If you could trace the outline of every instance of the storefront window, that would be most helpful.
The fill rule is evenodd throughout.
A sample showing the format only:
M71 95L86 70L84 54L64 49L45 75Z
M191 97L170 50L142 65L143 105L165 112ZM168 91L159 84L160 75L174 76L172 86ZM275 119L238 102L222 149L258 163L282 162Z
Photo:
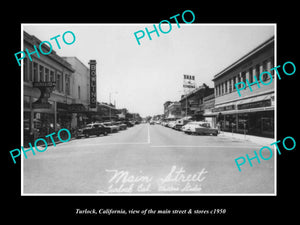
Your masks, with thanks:
M224 125L223 130L226 131L232 132L236 132L236 114L231 114L229 115L225 115Z
M238 114L238 128L237 132L242 133L243 133L247 134L248 132L248 114L244 113L242 114Z
M274 135L274 115L263 115L265 116L261 118L262 124L262 134L263 136L272 137L273 139Z
M54 115L51 113L34 112L34 118L33 125L34 123L35 136L38 137L43 137L53 132L54 131L53 127L54 119Z

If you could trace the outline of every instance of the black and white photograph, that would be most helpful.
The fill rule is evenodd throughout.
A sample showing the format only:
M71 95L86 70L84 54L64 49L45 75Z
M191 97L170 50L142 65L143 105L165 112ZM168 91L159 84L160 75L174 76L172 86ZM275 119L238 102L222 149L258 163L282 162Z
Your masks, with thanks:
M118 218L122 224L139 219L143 222L153 220L157 223L168 217L184 223L215 223L213 219L220 219L223 224L227 219L237 222L248 220L255 223L271 223L282 218L292 220L297 214L298 161L297 140L298 129L297 80L298 52L296 3L286 2L195 2L194 6L185 2L137 2L114 2L112 7L106 2L28 2L8 2L3 8L8 13L2 13L2 77L1 120L4 167L5 178L2 183L4 197L4 219L34 224L43 221L58 223L70 223L99 224L112 223Z
M222 196L232 195L275 196L277 171L276 148L272 143L276 142L276 83L281 82L278 77L276 51L276 23L217 23L201 24L192 22L193 16L192 11L185 11L185 17L177 17L177 23L173 20L165 20L160 23L112 24L59 24L21 23L21 51L15 54L16 66L20 66L22 76L21 95L21 148L11 152L11 163L21 163L21 195L26 196L141 196ZM295 67L292 62L281 62L280 72L283 77L282 66L290 75ZM291 149L293 140L285 139L286 146Z

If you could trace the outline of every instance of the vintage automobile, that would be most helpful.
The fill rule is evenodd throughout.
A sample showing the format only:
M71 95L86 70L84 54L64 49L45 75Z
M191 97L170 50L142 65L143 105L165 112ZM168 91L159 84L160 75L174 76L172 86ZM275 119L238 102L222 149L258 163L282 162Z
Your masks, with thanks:
M201 125L195 129L195 134L198 135L212 135L217 136L218 134L218 130L213 128L211 128L207 126L206 127L204 123L204 126Z
M210 123L203 121L193 121L186 124L187 125L182 126L181 130L186 133L189 134L201 134L210 133L216 135L218 134L217 129L210 128ZM199 128L199 130L197 131L195 130ZM205 128L206 130L203 129Z
M167 127L174 129L176 124L176 121L169 121L167 125Z
M114 133L119 131L120 129L120 127L116 125L112 122L105 122L103 123L104 127L105 127L109 129L109 133Z
M177 122L176 123L174 127L175 130L181 130L182 127L188 123L192 121L189 119L179 119L175 121Z
M122 130L126 130L127 129L127 125L124 123L120 121L112 123L117 126L119 126L119 129Z
M85 128L79 129L76 135L77 138L81 138L82 136L87 137L94 135L99 136L102 134L103 135L107 135L110 131L109 129L104 126L100 123L90 123L92 124L87 124Z
M123 124L124 122L127 126L128 127L133 127L134 125L134 123L130 121L123 121Z

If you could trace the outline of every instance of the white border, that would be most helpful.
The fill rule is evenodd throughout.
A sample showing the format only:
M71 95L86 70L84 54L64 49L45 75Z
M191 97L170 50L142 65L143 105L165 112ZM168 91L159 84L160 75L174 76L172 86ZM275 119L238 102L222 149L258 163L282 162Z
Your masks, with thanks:
M238 193L223 194L225 193L220 194L196 193L175 194L169 193L145 193L141 194L137 193L133 193L127 194L128 193L116 194L111 193L107 194L68 194L51 194L47 193L43 194L28 194L24 193L23 186L23 154L21 154L21 196L277 196L277 153L275 145L274 147L274 161L274 193L246 193L242 194ZM227 23L223 24L215 23L202 23L204 24L196 23L191 24L179 24L182 26L221 26L270 26L274 25L274 62L277 66L277 23ZM111 26L142 25L138 23L122 24L115 23L117 24L99 23L95 24L85 23L70 23L66 24L54 23L21 23L21 49L23 49L23 25L38 26L44 25L45 26L70 26L68 25L77 26ZM23 115L24 111L23 104L24 99L23 78L23 60L21 63L21 146L23 146L23 138L24 132ZM275 88L274 93L275 97L274 101L275 115L275 125L274 129L275 135L275 139L277 142L277 75L275 79ZM150 144L150 138L149 125L148 130L147 143ZM143 22L142 26L149 25L154 25L148 23L144 24Z

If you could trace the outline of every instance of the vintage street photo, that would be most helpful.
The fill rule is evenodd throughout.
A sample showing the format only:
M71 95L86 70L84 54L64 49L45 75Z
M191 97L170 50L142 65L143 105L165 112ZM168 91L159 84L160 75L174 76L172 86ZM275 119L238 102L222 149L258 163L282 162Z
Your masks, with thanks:
M270 144L276 141L276 71L272 70L276 65L276 24L196 24L179 21L180 26L174 22L169 23L138 24L21 24L22 50L14 56L22 71L22 130L21 173L21 195L127 195L267 195L276 195L276 149Z

